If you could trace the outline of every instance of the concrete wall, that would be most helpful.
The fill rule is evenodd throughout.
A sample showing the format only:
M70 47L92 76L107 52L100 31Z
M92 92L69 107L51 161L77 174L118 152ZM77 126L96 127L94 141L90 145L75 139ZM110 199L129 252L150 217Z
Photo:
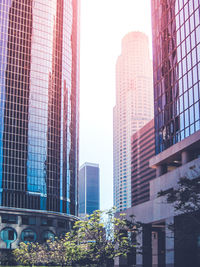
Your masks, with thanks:
M154 225L155 224L159 224L161 221L165 226L165 257L166 267L174 267L174 243L173 232L169 231L168 225L173 222L173 217L180 214L174 211L173 205L167 204L165 197L157 197L159 191L177 187L177 183L181 177L186 177L190 179L196 178L200 176L200 158L197 158L179 167L156 178L150 182L150 200L146 202L126 210L127 217L133 214L136 216L136 220L146 224ZM142 266L146 266L143 261L144 261L143 255L137 255L137 267ZM153 258L155 265L148 265L150 266L155 267L159 266L156 263L156 259ZM157 249L152 243L152 252Z
M148 201L126 210L126 215L130 215L134 214L138 220L144 223L150 223L155 222L169 218L175 216L174 211L172 205L166 203L165 197L157 197L158 192L162 190L166 190L173 187L177 187L178 180L182 177L187 177L193 179L200 175L200 157L174 170L154 179L154 180L150 181L150 201Z

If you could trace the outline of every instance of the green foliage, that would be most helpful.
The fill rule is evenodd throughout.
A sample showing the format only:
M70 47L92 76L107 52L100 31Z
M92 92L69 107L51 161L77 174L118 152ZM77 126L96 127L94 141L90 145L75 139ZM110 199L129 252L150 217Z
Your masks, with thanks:
M159 191L158 196L166 197L166 202L173 205L175 213L175 217L173 223L168 224L168 228L175 234L171 236L173 237L177 247L186 246L183 244L192 243L197 239L199 234L200 220L200 177L194 179L190 179L186 177L179 178L179 180L176 188L172 188L166 191Z
M88 265L96 264L100 266L112 261L116 256L125 255L138 246L135 240L140 227L139 223L135 222L134 216L130 216L128 220L124 214L121 214L115 217L115 209L113 208L104 212L100 211L96 211L91 215L86 217L84 220L76 221L73 230L65 235L63 239L49 240L45 244L33 243L20 243L19 248L14 250L14 255L16 260L19 264L30 265L58 265L62 266L64 265L73 266L76 264L83 265L90 264Z
M179 179L178 183L176 188L172 188L166 191L161 191L157 194L160 196L166 197L166 202L173 205L175 212L177 216L173 223L169 224L168 228L175 233L174 238L179 245L186 240L194 240L195 234L199 232L200 220L200 177L195 179L191 179L184 177Z
M186 214L194 212L199 210L200 208L200 178L192 179L186 178L188 177L184 177L179 180L177 188L171 188L170 190L164 191L160 191L157 196L166 196L167 203L173 204L176 212L177 211Z

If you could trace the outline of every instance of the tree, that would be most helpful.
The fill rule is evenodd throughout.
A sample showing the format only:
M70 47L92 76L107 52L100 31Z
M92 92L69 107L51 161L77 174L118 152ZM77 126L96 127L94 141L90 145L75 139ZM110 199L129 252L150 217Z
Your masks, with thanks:
M160 191L157 196L166 196L167 198L167 203L173 204L176 212L187 214L200 210L200 177L199 177L195 179L190 179L186 177L184 177L179 179L177 188L172 188L166 191Z
M119 214L116 218L115 213L115 209L111 209L104 212L100 211L96 211L91 215L87 216L84 220L76 221L72 231L66 234L64 238L52 240L48 240L45 244L32 243L24 244L26 243L21 243L18 249L14 250L14 254L17 262L21 264L30 265L66 265L73 266L76 264L83 265L90 264L95 264L99 266L106 264L110 267L114 258L121 255L126 255L134 248L138 245L135 240L140 227L140 223L136 222L134 216L130 216L128 220L124 214Z
M200 222L200 177L194 179L190 179L186 177L181 177L177 184L177 188L172 188L168 190L159 192L158 197L162 196L166 196L166 202L173 205L175 212L175 216L176 214L175 220L179 220L177 219L180 218L179 223L179 231L182 231L182 233L178 235L180 237L181 235L183 240L187 234L187 238L193 235L197 228L199 228ZM170 230L175 231L175 223L169 225Z
M170 230L174 233L172 236L174 239L174 245L176 253L176 261L179 266L200 266L200 203L200 176L194 179L190 179L186 177L180 178L177 185L177 188L172 188L166 191L160 191L158 196L166 196L166 202L173 205L175 213L174 222L168 226Z
M77 246L76 241L73 237L71 233L66 233L65 237L60 239L56 238L55 240L47 240L47 242L42 244L36 243L26 243L22 242L19 244L19 248L15 249L13 252L17 263L20 264L32 266L33 265L45 265L72 266L82 258L85 252L81 246Z
M47 258L48 254L45 253L45 247L42 245L38 243L26 243L22 242L19 244L19 248L15 249L13 252L14 255L16 259L16 262L24 265L28 265L30 266L40 264L46 264L48 263L48 259Z
M117 217L115 217L115 208L105 212L99 211L95 211L93 214L86 217L86 220L78 221L75 224L75 228L77 241L81 244L86 244L88 253L86 258L88 262L97 264L101 266L105 263L112 261L116 256L126 255L130 252L132 248L137 246L136 239L135 237L133 245L133 236L136 236L140 228L140 224L136 222L133 216L128 219L127 220L125 214L121 214ZM130 238L130 233L132 236L132 241Z

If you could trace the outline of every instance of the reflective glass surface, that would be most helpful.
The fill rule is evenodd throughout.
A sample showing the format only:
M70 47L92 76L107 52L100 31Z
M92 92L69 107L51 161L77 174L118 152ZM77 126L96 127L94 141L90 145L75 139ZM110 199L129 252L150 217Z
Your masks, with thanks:
M81 214L85 214L86 212L86 195L85 188L86 190L85 177L85 168L81 168L83 169L80 169L79 174L79 215Z
M99 197L99 168L91 167L92 166L87 166L87 185L86 183L87 189L87 193L86 191L87 197L87 201L86 205L87 205L86 213L88 214L92 214L93 212L94 211L99 209L100 208Z
M99 173L99 169L98 165L96 166L89 165L85 165L80 169L79 176L79 215L82 216L88 214L92 214L95 210L99 210L100 208L100 186Z
M0 204L4 206L33 209L39 209L55 211L73 214L77 214L77 180L78 166L79 90L79 5L78 0L0 0L0 7L0 91Z
M154 78L155 121L156 139L156 155L176 143L182 140L200 129L200 65L200 0L156 0L152 2L153 41L153 56Z

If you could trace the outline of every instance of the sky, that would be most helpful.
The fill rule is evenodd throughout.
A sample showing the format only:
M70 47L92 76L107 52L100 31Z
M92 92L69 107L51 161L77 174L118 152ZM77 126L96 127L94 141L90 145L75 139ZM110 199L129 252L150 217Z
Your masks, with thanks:
M121 52L121 39L128 33L134 31L140 31L146 33L149 37L150 51L151 49L151 15L150 0L81 0L80 43L80 156L79 160L80 166L85 162L98 163L100 168L100 209L104 210L113 206L113 108L115 104L115 67L117 58Z

